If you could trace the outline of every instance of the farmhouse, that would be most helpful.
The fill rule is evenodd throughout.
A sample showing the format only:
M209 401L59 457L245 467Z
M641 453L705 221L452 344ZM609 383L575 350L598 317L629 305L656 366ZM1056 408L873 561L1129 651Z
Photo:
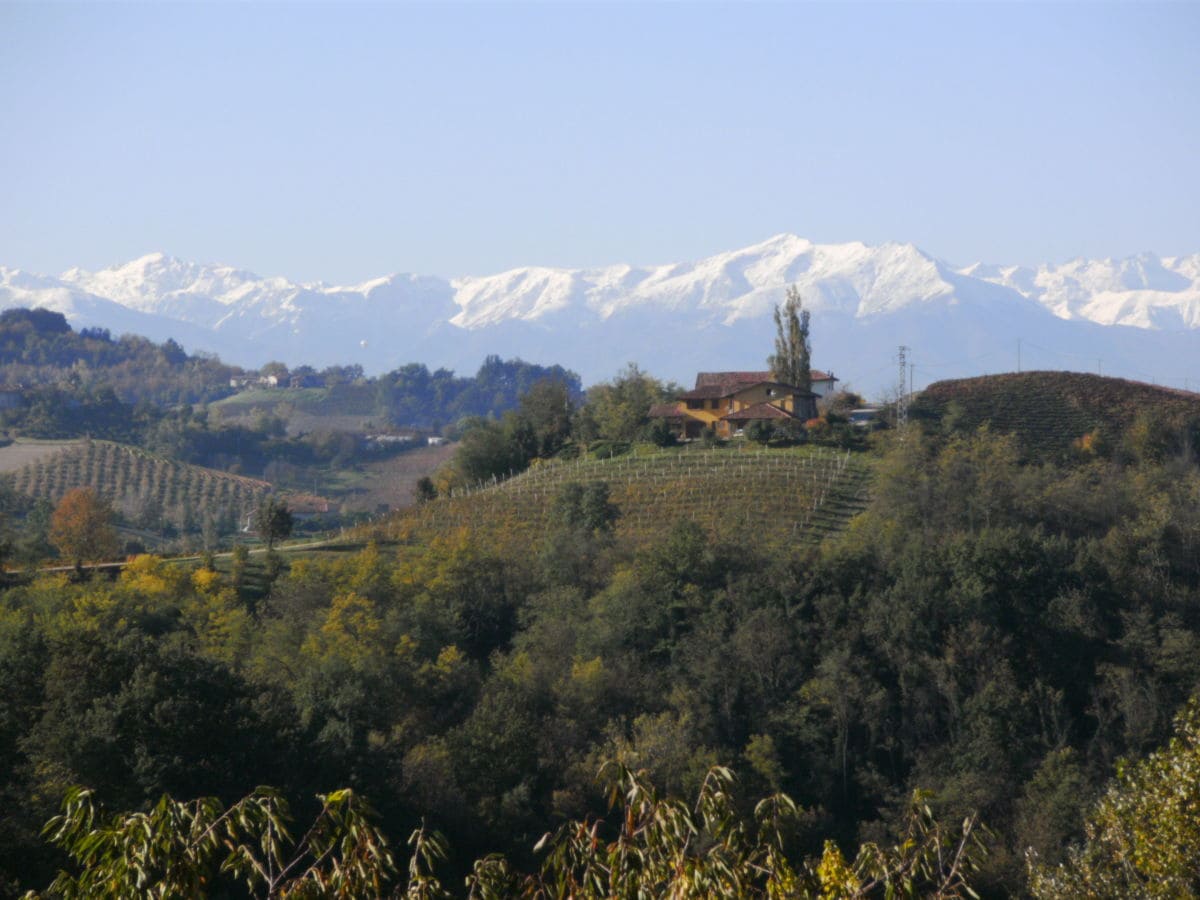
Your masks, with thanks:
M679 396L674 402L654 405L649 412L650 417L665 420L679 438L695 438L711 427L718 437L729 438L753 421L791 422L800 423L817 415L816 401L822 394L775 381L770 372L709 372L697 374L695 387ZM814 387L819 375L823 386L829 391L836 380L831 374L813 371Z

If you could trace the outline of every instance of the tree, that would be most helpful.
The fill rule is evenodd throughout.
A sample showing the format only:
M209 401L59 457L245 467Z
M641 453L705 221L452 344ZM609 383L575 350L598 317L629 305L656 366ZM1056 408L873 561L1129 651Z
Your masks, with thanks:
M294 522L292 515L284 502L278 499L273 495L267 495L254 512L253 523L255 530L267 543L268 551L272 550L276 541L286 539L292 532Z
M70 559L79 567L85 561L98 560L115 555L118 547L117 536L112 524L113 511L110 505L91 488L76 488L64 495L51 516L49 539L63 557Z
M47 891L30 897L142 896L159 898L207 895L224 877L244 882L251 897L274 898L289 896L340 898L382 896L396 874L393 857L368 805L350 789L317 796L322 808L299 842L294 838L291 811L285 799L272 788L260 788L227 808L213 796L182 803L164 795L150 811L111 815L96 803L93 791L73 787L64 798L62 812L47 824L48 840L64 850L78 869L78 875L61 872ZM420 828L409 841L415 852L409 867L408 896L429 896L429 864L444 856L442 837Z
M1058 866L1043 865L1032 852L1029 860L1031 893L1042 900L1077 897L1182 898L1200 895L1196 875L1200 854L1200 818L1195 814L1200 801L1200 702L1192 700L1176 720L1175 734L1166 747L1136 763L1118 762L1117 775L1085 821L1085 842L1069 851L1067 862Z
M774 319L777 330L775 353L768 357L768 363L774 379L779 382L811 391L811 369L810 365L811 347L809 336L810 312L804 309L801 295L796 285L789 285L782 308L777 305L774 311Z
M572 415L574 410L569 387L565 380L548 377L539 380L520 398L514 430L527 431L530 441L525 453L530 457L547 458L553 456L563 445L570 436Z
M437 489L432 479L428 476L422 476L417 482L414 491L414 498L418 504L423 504L436 499L438 494Z
M638 439L649 420L648 412L652 404L668 399L675 391L674 386L667 386L630 363L612 382L598 384L588 389L586 406L581 410L577 426L578 437L586 442L596 439L630 441Z

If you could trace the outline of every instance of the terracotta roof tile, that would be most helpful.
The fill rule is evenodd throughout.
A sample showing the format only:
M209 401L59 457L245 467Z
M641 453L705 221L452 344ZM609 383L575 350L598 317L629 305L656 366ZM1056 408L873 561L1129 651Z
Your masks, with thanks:
M721 417L726 421L786 420L797 420L796 416L777 406L763 402Z
M675 403L659 403L651 406L648 414L650 418L662 418L666 419L683 418L687 418L686 413L679 409Z

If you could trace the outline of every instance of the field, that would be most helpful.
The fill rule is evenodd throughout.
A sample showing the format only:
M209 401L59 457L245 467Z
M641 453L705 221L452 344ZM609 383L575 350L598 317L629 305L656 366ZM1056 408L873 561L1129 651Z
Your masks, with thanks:
M1042 460L1060 460L1069 458L1077 441L1099 429L1111 440L1119 439L1141 415L1151 414L1167 427L1178 430L1200 421L1200 394L1091 374L1058 372L1023 372L938 382L925 389L911 407L912 419L955 430L972 430L986 422L994 431L1015 433L1027 457Z
M466 528L496 548L534 546L544 538L550 526L551 508L566 483L606 482L619 515L615 528L616 540L635 544L664 534L675 521L693 521L714 537L750 541L758 548L780 549L798 544L813 544L843 528L848 519L863 508L869 469L859 455L820 448L771 449L743 448L700 449L691 447L627 455L605 460L550 461L511 479L432 501L390 521L388 535L400 540L420 540Z
M55 441L49 440L33 440L19 439L13 443L0 449L0 474L15 472L44 458L78 446L81 442L74 440Z
M374 512L382 506L395 510L413 505L416 482L422 477L432 475L438 467L453 457L457 448L452 443L439 446L423 446L362 464L354 469L328 473L322 487L322 492L338 499L342 510L347 513Z
M150 507L169 517L191 518L194 522L204 513L222 517L235 523L247 514L272 487L269 483L161 458L138 449L105 441L85 440L60 444L57 452L42 452L10 474L14 489L29 496L55 502L74 487L91 487L129 517L145 516Z
M219 411L223 420L233 422L252 419L258 413L276 415L287 420L289 433L294 435L314 431L346 431L359 432L372 429L381 418L376 408L376 398L370 386L352 385L338 385L331 388L290 388L260 389L243 391L212 404L212 408Z

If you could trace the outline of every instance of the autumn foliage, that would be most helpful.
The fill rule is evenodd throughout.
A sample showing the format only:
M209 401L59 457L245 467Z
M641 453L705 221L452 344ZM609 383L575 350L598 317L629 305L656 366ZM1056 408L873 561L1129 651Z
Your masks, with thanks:
M112 524L113 514L111 506L90 488L76 488L66 493L53 512L50 526L49 539L62 555L77 564L87 561L99 560L115 555L117 548L117 536Z

